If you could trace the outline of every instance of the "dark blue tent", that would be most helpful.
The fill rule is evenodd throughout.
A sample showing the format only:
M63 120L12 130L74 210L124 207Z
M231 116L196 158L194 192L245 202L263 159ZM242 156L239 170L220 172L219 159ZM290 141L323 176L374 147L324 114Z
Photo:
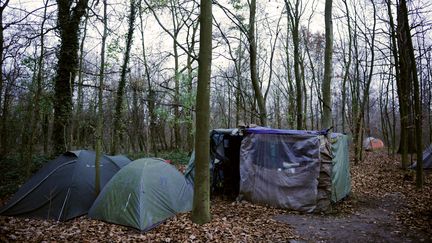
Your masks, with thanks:
M27 181L0 211L0 215L15 216L33 217L58 220L62 221L86 214L96 198L95 191L95 152L91 151L82 150L80 151L67 152L48 163ZM115 174L124 166L131 161L125 156L102 156L100 164L101 180L100 180L102 188L111 178Z

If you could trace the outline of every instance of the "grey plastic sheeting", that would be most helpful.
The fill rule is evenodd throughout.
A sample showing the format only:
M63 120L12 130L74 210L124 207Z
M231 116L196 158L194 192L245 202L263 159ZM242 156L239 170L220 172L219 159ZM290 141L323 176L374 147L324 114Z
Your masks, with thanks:
M134 161L120 170L106 186L96 200L89 212L89 217L127 226L133 227L142 231L149 230L166 219L180 212L186 212L192 210L193 192L193 187L176 168L160 159L150 158L145 158Z
M229 134L235 133L237 129L215 129L210 131L210 155L209 160L210 176L212 178L214 165L216 161L214 160L224 161L228 161L228 157L227 159L224 152L224 148L223 139L224 135ZM195 150L192 153L184 174L187 180L192 184L194 183L195 171Z
M330 206L331 168L330 146L326 141L323 136L308 134L288 135L280 134L256 134L250 133L245 136L242 142L240 157L240 194L247 200L280 208L287 208L305 212L324 211ZM323 158L323 152L327 155Z
M336 202L346 197L350 193L351 189L351 181L349 161L349 151L348 136L338 133L332 133L332 140L331 138L332 146L332 153L333 157L332 162L333 166L332 173L332 201Z
M432 169L432 144L430 144L423 152L423 168L426 169ZM416 168L416 163L415 163L409 168L414 169Z
M95 152L83 150L79 151L68 152L49 162L27 181L0 211L1 215L33 217L58 220L62 221L86 214L96 198L94 187L95 181ZM101 181L101 188L105 185L119 169L127 164L131 161L123 156L102 156L100 165Z

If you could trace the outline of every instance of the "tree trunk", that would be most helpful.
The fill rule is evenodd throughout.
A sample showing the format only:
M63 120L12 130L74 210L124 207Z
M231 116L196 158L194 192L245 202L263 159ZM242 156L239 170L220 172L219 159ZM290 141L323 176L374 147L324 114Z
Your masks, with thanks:
M288 100L287 123L289 128L292 129L294 128L294 124L295 106L295 102L294 95L291 95L294 93L294 89L293 84L291 77L291 71L289 53L289 39L287 35L285 48L286 60L286 72L287 70L286 76L287 74L288 91L289 95ZM287 28L287 33L289 32L289 28ZM287 21L289 21L289 17L287 17Z
M354 136L356 139L355 147L356 145L356 151L354 161L356 164L362 160L362 145L363 131L365 126L364 122L364 118L366 106L368 102L369 96L370 87L373 75L374 64L375 58L375 54L374 50L375 46L376 14L376 10L375 3L371 0L371 4L373 8L373 17L372 34L370 38L370 42L369 44L371 55L371 59L366 61L370 66L368 75L364 74L364 85L363 96L360 101L359 110L355 113L355 132ZM359 73L357 69L357 82L360 82ZM364 71L367 72L367 64ZM356 90L359 92L359 89Z
M102 154L103 132L103 92L105 69L105 49L107 34L107 0L103 0L103 30L101 48L101 61L99 75L98 100L98 105L97 122L95 135L96 143L95 149L96 153L95 164L95 194L98 195L101 189L100 184L100 162Z
M147 106L149 114L149 135L150 139L149 150L157 157L158 150L157 143L157 129L155 109L156 96L153 87L151 80L150 72L150 68L148 65L145 44L145 39L143 22L143 17L142 15L144 10L142 8L142 1L140 1L139 10L140 23L141 37L141 41L143 61L145 74L145 79L147 82Z
M72 99L73 83L78 63L78 56L77 54L79 46L78 40L79 34L79 26L88 4L88 0L79 0L73 8L71 0L57 0L58 10L58 27L60 34L60 38L61 42L60 47L60 51L58 56L57 75L55 79L54 110L53 145L55 154L63 153L69 146L70 133L69 129L72 110Z
M396 38L396 30L394 24L393 17L391 13L391 5L390 0L387 0L387 11L388 11L392 43L392 52L395 64L395 73L396 79L397 91L399 102L400 124L400 138L399 151L401 154L401 158L402 168L407 169L409 164L408 155L408 138L407 134L408 120L408 112L409 108L408 103L409 88L407 88L407 84L408 80L406 80L407 76L405 69L406 64L405 63L406 58L398 55L398 48L400 53L402 51L407 47L402 46L402 50L399 42L399 26L397 32L398 38Z
M3 87L4 81L3 77L4 55L4 31L5 29L3 25L3 13L9 2L9 0L5 0L3 4L3 5L0 6L0 108L2 107L2 103L3 101L2 97L3 91ZM0 161L3 156L4 156L6 152L7 142L6 136L7 135L2 132L0 132ZM3 122L5 114L3 113L2 112L2 117L0 117L0 129L4 126Z
M83 33L83 36L81 40L80 47L80 52L79 61L78 72L77 103L77 108L75 116L76 116L76 132L75 136L77 148L81 148L83 145L82 131L83 127L82 114L84 100L83 87L83 74L84 52L84 44L86 40L87 30L88 20L89 18L87 13L85 16L85 21Z
M301 78L302 90L303 108L303 112L302 110L303 116L303 121L302 119L303 129L307 129L307 91L306 86L305 69L304 60L304 56L300 57L300 62Z
M194 119L193 118L193 111L195 104L196 103L192 102L191 98L193 94L193 72L192 65L194 60L193 59L191 55L187 55L187 86L188 98L191 102L189 108L187 112L187 149L188 151L192 151L194 146L194 130L193 123ZM196 40L195 42L196 34L198 29L199 23L193 24L192 31L192 32L190 43L188 46L188 49L189 53L193 53L195 46Z
M177 32L178 34L177 30L174 34L173 48L174 52L174 79L175 83L174 88L174 147L175 149L179 149L181 145L180 124L180 112L179 108L180 102L180 93L179 88L180 84L179 62L179 58L176 41L177 39Z
M345 120L346 115L346 111L345 106L347 96L346 93L346 84L349 77L350 69L352 58L352 51L351 53L352 45L352 40L351 19L349 12L349 9L346 0L343 0L343 1L345 8L347 20L349 42L348 43L348 49L347 47L348 53L348 57L349 58L345 59L345 52L344 55L344 64L345 66L342 89L342 105L342 132L345 132L345 127L346 127L345 123L346 119Z
M291 32L293 41L294 51L293 55L294 57L294 72L296 88L296 129L301 130L303 129L303 113L302 108L303 110L302 101L302 85L300 69L300 53L299 49L300 43L299 32L300 18L300 14L299 5L301 0L296 0L294 10L288 0L285 0L285 5L286 5L289 23L291 26Z
M122 141L123 129L124 129L123 120L123 108L124 96L126 84L126 75L128 71L128 65L130 57L130 52L132 47L132 43L134 30L134 26L136 14L136 5L135 0L130 0L130 13L128 21L129 23L127 35L126 40L126 48L121 69L121 74L116 96L115 112L114 117L114 123L113 140L111 150L111 154L116 154L119 149L119 145Z
M256 0L251 0L250 3L249 29L248 37L249 41L250 60L250 64L251 80L257 103L259 111L260 126L267 126L267 118L266 103L261 91L259 79L257 73L257 49L255 35L255 22L256 4Z
M209 146L209 119L210 107L209 103L210 89L211 62L212 56L212 2L207 0L201 0L200 29L200 45L199 60L196 115L196 131L195 142L196 162L192 219L193 223L202 224L209 222L211 218L210 211L210 186L209 163L209 155L210 151Z
M417 156L416 175L416 184L417 188L422 188L423 184L423 179L422 136L422 121L421 102L419 92L419 82L418 80L416 63L408 18L408 11L405 0L399 1L397 20L398 18L398 34L399 50L401 58L401 73L408 74L405 76L401 76L401 78L408 78L403 82L410 84L412 81L415 106L414 118L415 124L415 140Z
M34 145L36 141L37 128L40 120L40 100L42 95L43 75L43 64L45 53L45 23L47 19L47 10L48 0L44 0L44 11L43 18L40 29L40 40L41 38L40 46L40 50L39 57L37 61L36 88L33 98L30 105L34 108L30 110L30 125L28 143L23 146L27 147L25 154L24 159L26 165L25 168L26 168L25 173L26 177L29 177L31 173L32 163L32 159L34 151Z
M296 128L297 130L301 130L303 129L302 120L303 122L302 101L302 90L300 70L299 49L299 38L298 25L292 30L293 34L294 56L294 70L296 89L296 115L297 113L296 120Z
M242 40L241 42L242 37L242 33L243 32L239 31L239 42L237 58L236 67L236 85L237 83L236 90L236 97L235 95L236 101L236 122L235 127L239 126L240 122L245 122L245 117L242 118L244 119L240 119L241 100L242 84L242 77L241 73L242 61L242 54L243 56L242 49Z
M332 0L326 0L325 3L325 53L324 78L322 86L323 113L321 124L322 129L330 128L332 125L332 112L331 89L332 62L333 44L333 37L332 14Z

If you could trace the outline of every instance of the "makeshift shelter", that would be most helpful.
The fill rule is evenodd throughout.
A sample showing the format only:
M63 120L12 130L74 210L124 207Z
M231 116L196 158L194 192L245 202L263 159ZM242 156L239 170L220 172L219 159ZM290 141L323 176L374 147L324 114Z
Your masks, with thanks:
M349 162L349 147L348 136L340 133L331 133L331 140L330 140L332 148L332 163L333 167L332 172L332 181L331 196L332 202L336 202L348 196L351 190L351 180Z
M363 146L364 150L369 151L371 151L384 148L384 144L383 141L377 138L369 137L367 137L363 142Z
M105 187L100 194L89 211L88 217L131 227L144 231L151 229L166 219L180 212L186 212L192 210L193 192L193 187L177 169L163 160L154 158L147 158L134 161L120 170Z
M324 211L328 209L331 201L335 202L340 200L349 194L351 187L351 183L349 171L348 146L347 136L342 134L333 134L332 139L328 140L326 131L306 131L273 129L258 127L241 130L233 129L221 129L213 130L210 134L211 146L212 180L213 192L229 193L238 195L252 202L270 205L275 207L286 208L309 212L318 211ZM188 170L194 166L192 160L185 176L192 179L193 172Z
M426 169L432 169L432 144L430 144L423 152L423 168ZM418 163L414 163L411 167L413 169L415 169L417 164Z
M0 215L16 216L35 217L62 221L86 214L96 198L95 189L95 151L80 150L78 151L67 152L48 163L27 181L0 211ZM101 157L100 166L100 179L101 189L108 182L116 172L131 161L126 156L107 156L105 155Z
M239 171L240 163L240 150L241 142L243 138L242 134L240 134L238 129L215 129L210 132L210 158L209 156L210 165L211 187L212 193L221 194L233 198L237 197L239 192L240 175ZM194 180L195 154L193 152L185 172L185 176L192 184Z

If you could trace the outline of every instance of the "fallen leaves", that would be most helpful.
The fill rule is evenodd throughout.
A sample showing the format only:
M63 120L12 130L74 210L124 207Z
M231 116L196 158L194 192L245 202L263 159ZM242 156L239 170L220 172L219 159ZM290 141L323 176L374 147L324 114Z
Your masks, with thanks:
M0 216L0 242L63 242L67 241L92 242L114 242L137 241L161 242L286 242L291 239L300 239L304 237L299 236L289 224L279 222L274 219L276 215L299 213L257 205L246 202L233 202L216 198L212 200L211 209L212 221L204 225L198 225L191 222L189 214L181 214L167 220L163 223L150 231L143 233L130 228L90 219L85 216L77 218L67 222L60 222L44 220ZM432 181L431 174L426 175L426 184L422 191L415 189L414 179L408 180L404 177L404 173L400 168L399 158L391 158L383 152L372 152L367 154L365 159L360 165L351 165L352 183L352 196L333 206L332 214L340 215L349 219L352 216L362 216L361 207L366 207L370 204L384 203L386 208L403 227L397 233L406 231L421 232L428 239L432 239ZM329 226L323 225L316 229L323 232L329 231ZM366 221L372 225L378 224L373 220ZM336 228L340 230L346 230L343 225ZM304 224L309 226L309 222L305 219ZM321 217L328 217L328 215L317 215ZM184 165L179 169L184 170Z
M432 238L432 175L431 171L425 171L425 183L422 190L418 190L415 185L415 178L413 171L405 171L401 169L400 156L390 157L383 151L379 152L371 152L365 153L366 158L358 165L351 165L352 183L352 191L356 198L360 200L365 197L369 197L383 200L392 208L393 206L396 219L402 223L405 227L411 230L420 231ZM383 199L390 195L395 195L397 199L393 201Z
M110 242L139 241L174 242L201 242L205 241L220 242L232 241L237 242L241 241L280 242L289 239L298 238L288 224L278 222L272 219L274 215L282 213L282 210L268 208L245 202L236 203L215 199L212 203L212 221L202 226L192 223L190 219L190 214L181 214L166 221L157 227L147 232L143 233L133 229L90 219L84 216L65 222L59 222L35 219L28 219L13 217L0 217L0 242L15 241L38 242L45 241L82 241L91 242L95 241Z

